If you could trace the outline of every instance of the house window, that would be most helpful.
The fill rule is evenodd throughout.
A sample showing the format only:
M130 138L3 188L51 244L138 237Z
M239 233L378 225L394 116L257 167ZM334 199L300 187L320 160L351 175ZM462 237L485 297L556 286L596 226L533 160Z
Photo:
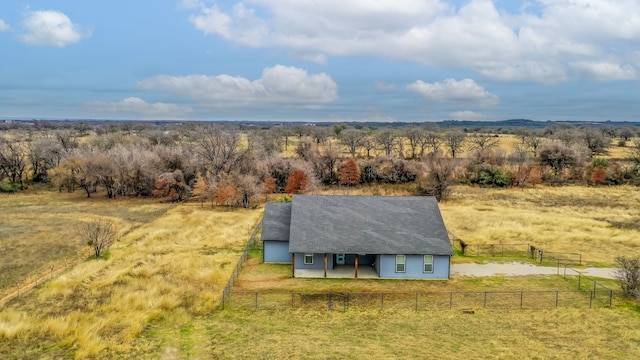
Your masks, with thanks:
M312 265L313 263L313 258L314 258L313 254L304 254L304 264L307 265Z
M404 273L406 270L406 265L405 267L406 261L405 255L396 255L396 272L400 273Z
M423 269L424 273L433 273L433 264L434 258L433 260L433 255L424 255L424 267Z

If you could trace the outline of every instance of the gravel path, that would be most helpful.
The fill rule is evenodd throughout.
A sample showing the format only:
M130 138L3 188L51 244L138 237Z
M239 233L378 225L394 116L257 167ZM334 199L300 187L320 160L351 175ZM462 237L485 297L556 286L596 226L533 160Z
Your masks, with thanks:
M451 264L451 274L463 276L486 276L505 275L509 276L516 275L534 275L555 274L559 273L557 267L550 267L538 266L528 263L511 262L513 263L496 263L478 264L474 263L456 264ZM615 279L615 268L595 268L589 267L579 270L583 275L597 277ZM560 267L560 274L564 274L564 268ZM568 271L567 274L576 274Z

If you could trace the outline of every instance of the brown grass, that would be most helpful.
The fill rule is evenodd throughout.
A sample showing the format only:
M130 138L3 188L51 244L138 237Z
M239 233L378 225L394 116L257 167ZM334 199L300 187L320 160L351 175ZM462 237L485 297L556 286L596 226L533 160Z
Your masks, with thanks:
M162 214L173 205L160 204L152 200L137 200L134 207L129 199L107 200L100 194L89 200L79 192L74 193L38 192L31 191L26 193L0 195L0 269L0 294L34 277L34 269L49 269L52 265L56 269L71 261L78 251L87 256L90 250L83 241L74 235L74 229L80 222L92 219L108 220L114 222L122 235L137 226Z
M231 359L330 358L410 358L435 356L442 358L639 358L640 352L639 307L616 298L614 308L521 310L475 309L473 316L459 311L351 310L344 313L324 310L244 311L216 311L224 285L234 267L247 236L247 224L254 224L262 214L261 209L228 211L201 209L199 204L181 204L134 227L113 247L109 259L86 261L0 311L0 358L227 358ZM632 220L637 215L638 190L634 188L577 188L541 188L525 190L455 189L453 198L442 206L446 223L457 235L469 241L509 241L526 236L542 247L558 248L584 246L586 257L607 264L614 250L631 252L637 249L637 230L615 227L610 221ZM405 281L298 279L289 279L289 266L259 264L259 255L248 262L236 289L259 290L283 290L298 289L360 291L412 291L428 289L538 289L563 286L564 281L541 276L522 278L463 278L450 281ZM135 207L136 201L128 200L128 206Z
M36 357L46 351L53 357L111 357L116 354L132 354L144 349L149 351L163 341L172 342L172 338L154 337L154 341L140 343L139 337L152 325L159 322L170 328L187 324L196 316L208 313L218 306L223 288L246 241L248 228L256 223L262 210L238 210L234 211L201 209L199 204L186 204L177 206L159 217L133 230L112 247L110 259L87 261L23 298L15 301L0 312L0 339L0 354L17 349L27 358Z
M485 189L465 187L456 187L449 201L441 204L444 220L449 230L467 242L484 244L493 243L500 244L529 243L550 251L582 253L585 261L612 266L615 256L637 252L640 241L640 229L629 225L640 217L640 187L567 187L540 187L532 189Z

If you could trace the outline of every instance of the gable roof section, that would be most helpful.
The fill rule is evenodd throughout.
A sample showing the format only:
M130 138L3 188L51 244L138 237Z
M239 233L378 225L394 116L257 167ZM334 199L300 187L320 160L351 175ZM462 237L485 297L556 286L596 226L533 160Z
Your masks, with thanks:
M292 203L283 203L269 202L266 203L262 225L262 229L261 240L263 241L267 240L278 241L289 241L291 214Z
M337 253L360 254L418 254L453 255L452 247L437 202L433 197L338 196L294 195L291 210L291 218L289 240L289 253Z

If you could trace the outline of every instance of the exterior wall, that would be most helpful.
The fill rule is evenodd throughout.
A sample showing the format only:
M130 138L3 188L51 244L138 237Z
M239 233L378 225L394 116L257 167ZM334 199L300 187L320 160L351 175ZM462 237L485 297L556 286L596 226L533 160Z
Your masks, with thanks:
M381 278L394 278L417 279L449 279L450 256L434 256L433 273L423 273L423 265L424 264L423 255L405 255L406 263L406 271L403 273L397 273L395 265L396 255L380 255L376 267Z
M317 253L313 254L313 264L309 265L304 265L304 253L295 253L295 269L313 269L324 270L324 253ZM333 254L327 252L327 270L333 270Z
M263 241L263 259L265 263L291 263L291 255L288 251L289 242L285 241Z

